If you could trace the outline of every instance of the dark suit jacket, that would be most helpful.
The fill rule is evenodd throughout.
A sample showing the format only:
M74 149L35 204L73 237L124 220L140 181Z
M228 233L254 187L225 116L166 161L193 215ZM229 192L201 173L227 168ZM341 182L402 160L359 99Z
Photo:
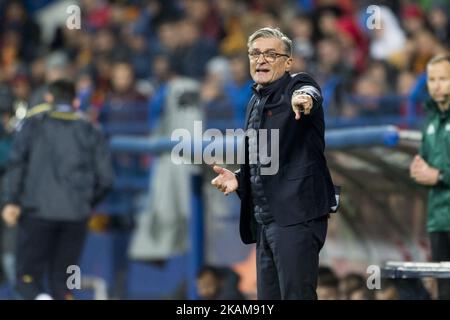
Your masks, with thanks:
M255 100L266 101L262 111L260 129L279 129L279 171L273 175L261 175L265 195L268 199L270 210L274 217L276 223L282 226L297 224L329 214L332 206L336 205L333 183L329 172L324 154L325 145L324 138L324 116L322 106L322 98L315 100L311 115L302 115L300 120L296 120L291 107L291 99L293 91L305 85L313 86L320 91L318 84L306 73L301 73L294 76L286 73L282 78L259 90L254 90L254 96L247 107L246 126L252 104ZM251 193L248 150L248 138L245 138L245 145L246 161L236 173L239 185L237 192L241 200L240 227L241 238L244 243L254 243L256 239L256 222L254 217Z

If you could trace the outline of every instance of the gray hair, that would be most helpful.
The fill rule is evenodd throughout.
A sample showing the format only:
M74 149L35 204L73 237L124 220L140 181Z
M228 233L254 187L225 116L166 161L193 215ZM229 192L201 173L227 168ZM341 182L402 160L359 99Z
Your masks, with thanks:
M281 32L279 28L268 27L264 27L254 32L248 39L247 45L249 49L251 45L256 39L261 38L276 38L281 40L283 44L285 53L289 55L290 57L292 54L292 42L285 34Z

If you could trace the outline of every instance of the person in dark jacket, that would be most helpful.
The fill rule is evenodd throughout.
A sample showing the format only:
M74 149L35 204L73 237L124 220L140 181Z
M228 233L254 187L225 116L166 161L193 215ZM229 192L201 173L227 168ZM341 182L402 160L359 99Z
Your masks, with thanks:
M75 88L73 83L63 80L59 80L49 84L46 96L47 104L38 106L30 110L26 118L19 126L14 134L12 148L3 182L2 203L2 216L7 225L14 226L18 221L17 266L16 271L18 292L23 299L69 299L73 298L67 284L69 266L77 265L82 249L87 229L85 224L92 209L106 194L113 184L113 174L107 145L100 131L75 111ZM45 291L43 282L44 274L48 272L50 294Z
M235 173L218 166L212 167L218 175L211 183L225 194L236 191L241 199L240 232L243 243L257 243L257 291L258 299L317 299L316 289L319 259L319 253L325 241L329 214L337 204L334 188L324 154L324 120L321 91L317 83L307 73L289 74L292 64L292 41L277 29L263 28L251 35L248 42L250 63L250 73L255 83L253 87L253 96L248 104L245 125L247 132L245 140L245 164ZM268 139L266 146L262 138L257 139L257 134L248 134L250 128L259 133L263 129L269 129L268 135L275 136L278 129L279 140ZM273 143L278 146L278 154L271 154L271 160L267 162L262 150L272 150Z
M427 86L431 99L426 103L427 115L422 136L422 141L419 154L415 156L410 166L410 175L417 183L429 188L427 224L427 228L430 238L432 259L437 262L444 261L450 261L450 55L437 55L429 61L427 67ZM450 279L438 279L439 299L450 300Z

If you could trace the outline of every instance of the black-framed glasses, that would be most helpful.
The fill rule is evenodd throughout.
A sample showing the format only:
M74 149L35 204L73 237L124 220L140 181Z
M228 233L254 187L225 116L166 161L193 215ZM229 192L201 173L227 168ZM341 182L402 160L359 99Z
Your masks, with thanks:
M278 53L273 51L262 52L256 51L252 51L248 53L250 60L255 61L257 61L262 53L264 59L269 63L271 63L275 62L277 58L282 56L286 57L290 57L289 55L285 54Z

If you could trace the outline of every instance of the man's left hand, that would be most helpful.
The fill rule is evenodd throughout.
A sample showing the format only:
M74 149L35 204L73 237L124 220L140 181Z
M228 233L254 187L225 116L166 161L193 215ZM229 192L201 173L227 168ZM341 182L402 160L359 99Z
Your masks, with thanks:
M19 217L21 213L21 208L18 206L14 204L6 204L2 211L2 217L8 227L12 227L16 225Z
M428 164L420 155L416 155L413 161L410 166L410 174L413 179L418 183L427 186L435 186L438 182L439 174L439 170L428 165Z
M302 94L295 94L292 96L291 103L293 111L295 114L295 120L299 120L302 112L306 115L310 114L311 110L313 106L313 101L311 96L305 93L300 93Z

